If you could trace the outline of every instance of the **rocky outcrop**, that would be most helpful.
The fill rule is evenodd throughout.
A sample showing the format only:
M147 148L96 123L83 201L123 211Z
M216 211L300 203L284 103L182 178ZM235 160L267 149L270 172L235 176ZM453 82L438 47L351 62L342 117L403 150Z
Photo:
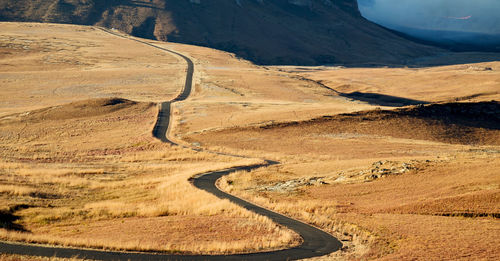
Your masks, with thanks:
M332 183L338 183L347 184L368 182L388 176L395 175L401 175L418 169L417 165L418 166L422 166L429 163L431 161L423 161L425 162L415 160L407 162L387 161L377 161L372 164L371 168L359 171L343 171L337 174Z
M338 183L345 184L349 184L369 182L392 175L400 175L418 170L418 168L426 165L430 163L430 161L421 161L413 160L408 162L388 161L387 160L374 162L370 169L342 171L329 176L294 179L270 184L262 185L252 188L257 191L264 192L291 193L297 192L302 188L312 186L318 186Z
M302 187L307 186L314 186L327 184L329 184L324 181L326 179L323 177L314 177L310 178L304 178L285 181L283 182L279 182L272 185L264 185L256 188L257 191L263 191L282 192L280 193L289 192L293 192Z

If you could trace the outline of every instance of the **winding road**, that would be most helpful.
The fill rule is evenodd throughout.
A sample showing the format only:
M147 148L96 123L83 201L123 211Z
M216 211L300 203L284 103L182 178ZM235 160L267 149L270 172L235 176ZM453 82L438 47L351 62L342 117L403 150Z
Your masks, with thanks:
M0 253L4 253L37 256L69 258L74 257L101 260L295 260L326 255L341 249L342 243L331 235L317 228L299 221L261 207L222 191L217 188L216 181L221 177L237 171L245 170L247 171L276 164L280 162L266 160L266 163L246 166L235 167L227 169L199 174L189 180L196 187L213 194L222 199L227 199L244 208L269 218L275 222L296 232L302 237L303 243L299 246L293 248L275 251L245 254L225 255L179 255L156 253L109 251L77 248L60 247L54 246L8 242L0 242ZM191 59L180 53L134 38L129 37L104 28L97 28L103 31L120 37L138 42L176 55L184 59L187 64L186 80L182 92L173 100L161 103L156 123L152 134L161 141L181 146L168 138L171 105L176 102L182 101L188 98L191 92L194 72L194 65ZM232 156L243 157L238 155Z

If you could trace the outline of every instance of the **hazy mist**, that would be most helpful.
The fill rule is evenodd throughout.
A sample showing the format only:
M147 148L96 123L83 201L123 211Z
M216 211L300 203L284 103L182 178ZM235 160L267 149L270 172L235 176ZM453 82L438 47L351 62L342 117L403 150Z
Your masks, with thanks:
M478 34L487 34L495 36L486 36L490 39L500 39L500 0L358 0L360 11L365 18L389 28L404 32L415 36L437 40L441 38L451 39L459 41L463 38L468 38L468 41L475 41L480 42L486 40L478 38ZM451 32L445 34L441 33L430 36L429 30L438 31L446 31Z

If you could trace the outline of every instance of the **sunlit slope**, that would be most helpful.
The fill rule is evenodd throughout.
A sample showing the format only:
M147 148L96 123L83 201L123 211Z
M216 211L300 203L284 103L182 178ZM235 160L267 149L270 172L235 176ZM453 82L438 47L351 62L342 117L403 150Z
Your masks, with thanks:
M132 41L126 41L92 27L27 23L0 23L0 83L2 87L0 101L0 115L50 106L88 98L120 97L140 101L164 101L175 95L183 81L183 64L175 56Z

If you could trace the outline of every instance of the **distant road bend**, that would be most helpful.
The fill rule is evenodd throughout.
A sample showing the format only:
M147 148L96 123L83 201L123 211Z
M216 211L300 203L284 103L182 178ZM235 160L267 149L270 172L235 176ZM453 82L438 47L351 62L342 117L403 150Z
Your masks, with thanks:
M266 164L260 164L237 167L205 173L197 175L190 180L194 186L213 194L222 199L227 199L244 208L269 218L275 222L296 232L302 237L303 243L299 246L288 249L267 252L227 255L178 255L159 253L129 252L86 249L7 242L0 242L0 253L4 253L37 256L68 258L76 257L88 259L105 260L295 260L326 255L341 249L342 243L331 235L310 225L258 206L220 190L214 185L219 178L234 172L244 170L248 171L280 163L266 159ZM162 141L177 145L174 141L168 139L168 132L170 120L170 110L172 103L185 100L191 93L194 69L194 65L191 59L182 54L135 38L131 38L107 29L98 28L113 35L135 41L182 57L187 63L187 74L184 88L180 94L173 100L161 103L156 124L153 130L153 135Z

